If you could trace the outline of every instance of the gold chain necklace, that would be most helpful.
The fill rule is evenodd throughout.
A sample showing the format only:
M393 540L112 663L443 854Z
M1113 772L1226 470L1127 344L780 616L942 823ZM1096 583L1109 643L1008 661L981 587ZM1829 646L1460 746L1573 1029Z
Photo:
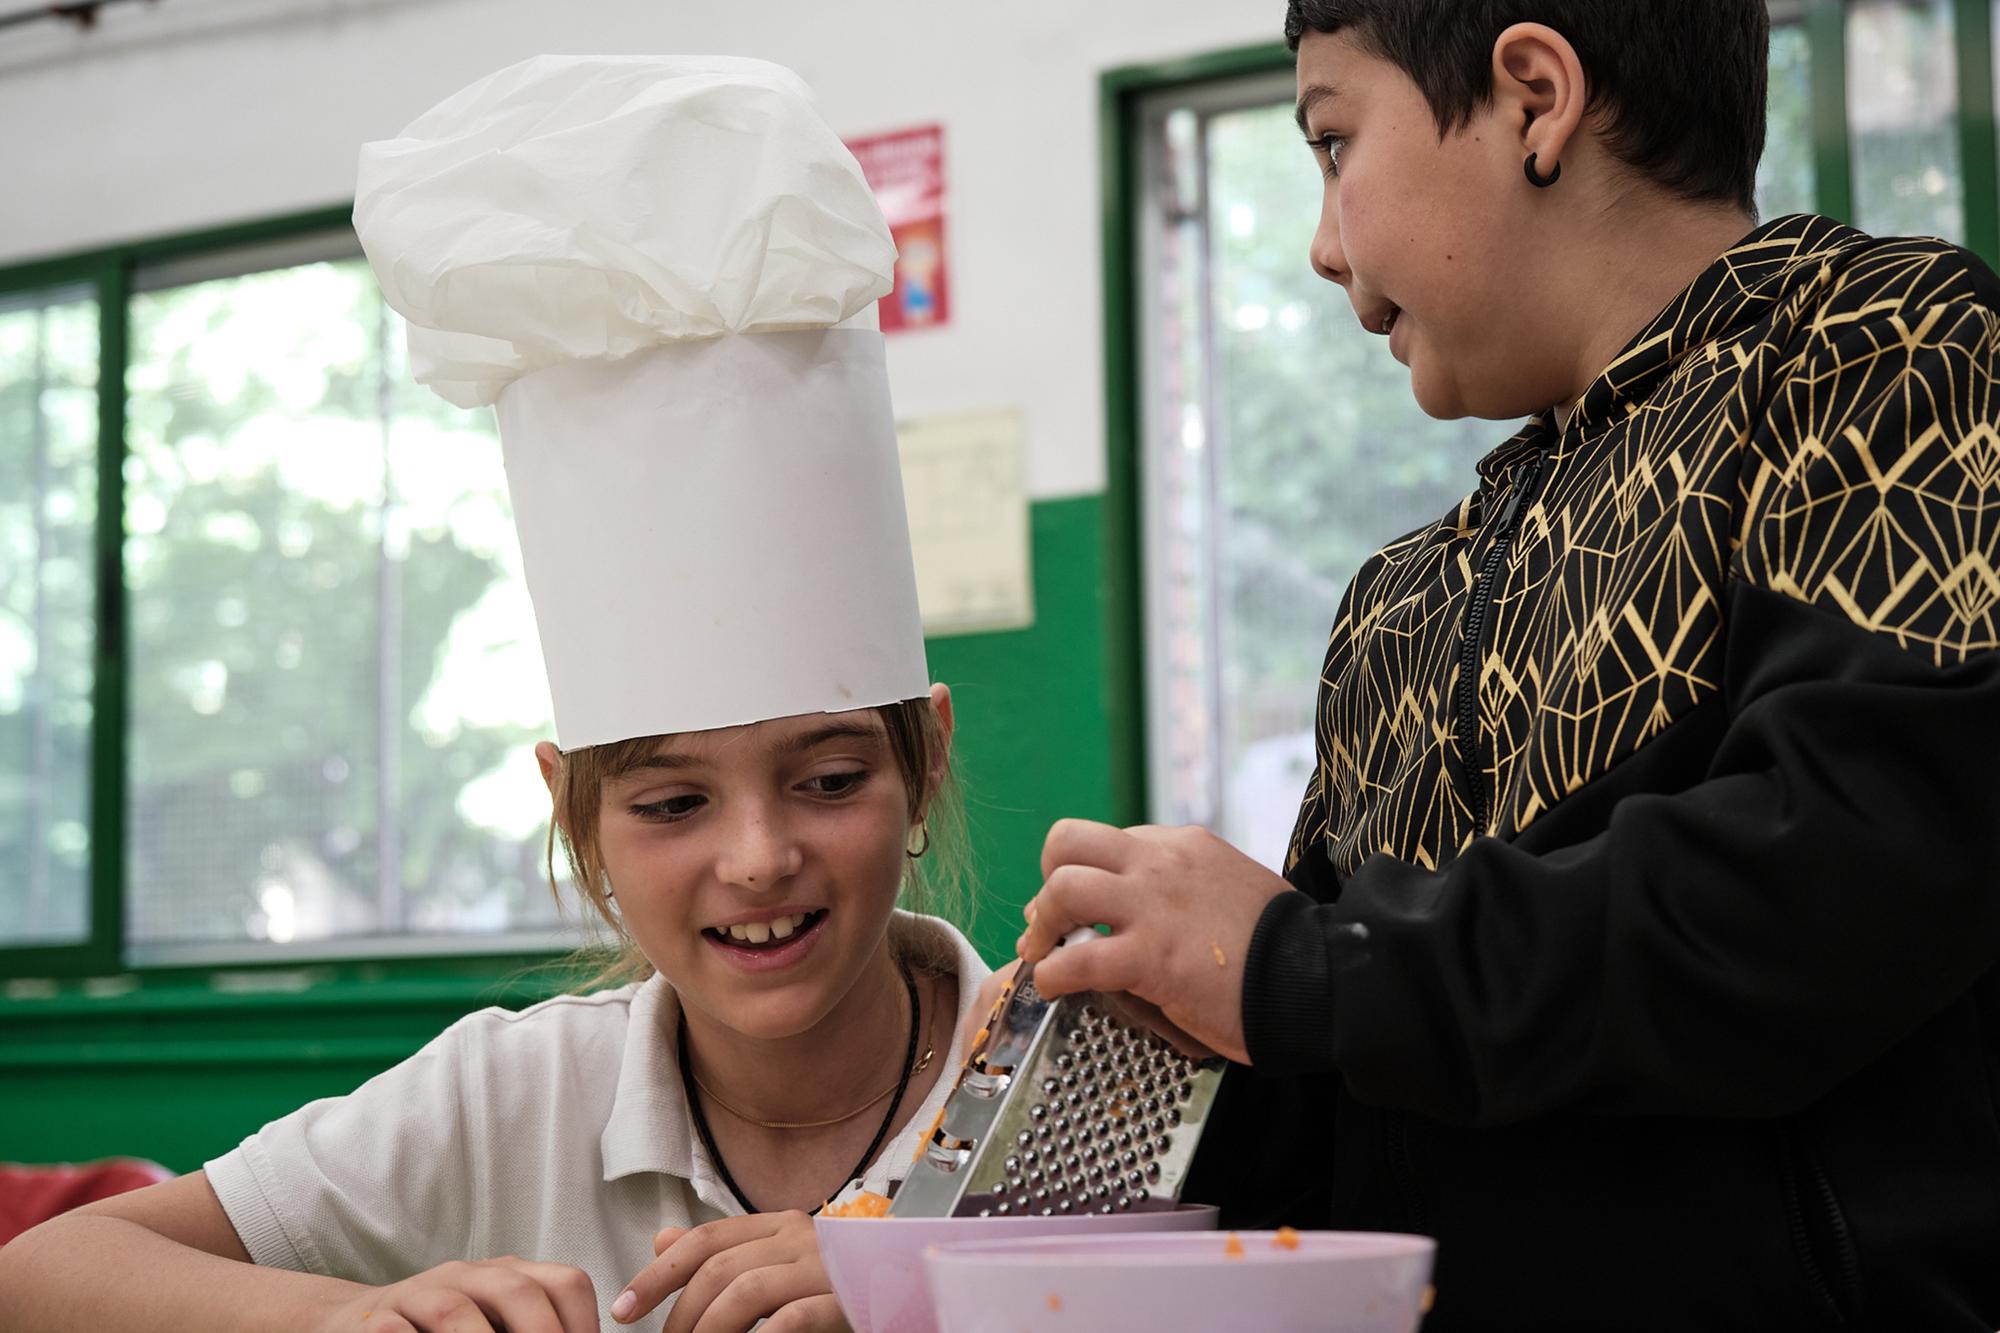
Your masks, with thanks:
M906 1075L899 1074L898 1079L849 1112L823 1120L796 1122L766 1120L750 1115L715 1093L689 1065L689 1071L699 1089L712 1101L738 1119L761 1128L787 1130L829 1127L855 1118L904 1085L907 1079L913 1079L924 1072L934 1056L934 1044L927 1043L926 1048Z

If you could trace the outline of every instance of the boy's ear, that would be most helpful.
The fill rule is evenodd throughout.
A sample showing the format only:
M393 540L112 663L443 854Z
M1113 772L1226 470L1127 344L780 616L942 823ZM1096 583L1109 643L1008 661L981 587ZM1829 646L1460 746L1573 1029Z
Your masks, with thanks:
M1498 36L1493 49L1492 82L1495 103L1504 122L1518 130L1522 155L1534 153L1543 176L1557 167L1574 144L1588 107L1589 93L1579 56L1567 38L1545 24L1520 23L1509 27Z
M563 761L561 753L553 742L545 740L537 744L534 752L543 779L550 792L553 804L556 783ZM568 833L564 810L555 807L551 813L566 837Z

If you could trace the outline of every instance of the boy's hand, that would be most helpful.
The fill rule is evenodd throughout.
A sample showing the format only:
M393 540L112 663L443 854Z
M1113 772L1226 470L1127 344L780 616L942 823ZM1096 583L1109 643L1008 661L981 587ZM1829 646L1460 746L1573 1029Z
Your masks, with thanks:
M1044 888L1026 908L1030 926L1018 944L1022 959L1036 964L1035 986L1049 997L1080 991L1126 992L1158 1010L1174 1031L1161 1032L1185 1051L1194 1042L1239 1063L1249 1063L1243 1035L1242 998L1245 957L1257 922L1269 900L1291 889L1285 880L1204 829L1142 826L1124 830L1083 820L1061 820L1051 829L1043 853ZM1109 937L1079 941L1049 956L1057 941L1078 926L1109 925Z
M668 1228L654 1236L657 1259L633 1279L611 1309L619 1323L632 1323L678 1290L682 1293L666 1320L662 1333L744 1333L763 1319L762 1333L850 1333L819 1256L812 1220L801 1211L732 1217L687 1230Z
M341 1304L319 1328L350 1333L484 1333L503 1328L510 1333L595 1333L598 1327L598 1307L591 1278L572 1266L505 1258L482 1262L448 1262L386 1287L365 1289Z

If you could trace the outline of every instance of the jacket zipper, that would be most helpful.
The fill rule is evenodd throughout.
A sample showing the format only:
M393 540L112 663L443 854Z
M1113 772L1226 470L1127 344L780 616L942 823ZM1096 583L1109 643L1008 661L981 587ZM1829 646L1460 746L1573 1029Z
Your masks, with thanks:
M1846 1315L1860 1309L1860 1268L1858 1255L1842 1209L1829 1179L1817 1156L1801 1147L1811 1174L1830 1234L1833 1238L1840 1272L1840 1294L1847 1299L1837 1307Z
M1795 1174L1787 1182L1788 1221L1795 1250L1803 1267L1810 1287L1826 1308L1839 1317L1840 1306L1833 1289L1815 1255L1802 1204Z
M1788 1123L1780 1126L1789 1224L1795 1248L1811 1288L1844 1327L1850 1322L1850 1314L1860 1309L1860 1281L1859 1260L1842 1210L1823 1167ZM1839 1286L1821 1262L1806 1217L1807 1199L1802 1196L1801 1174L1810 1180L1813 1191L1812 1203L1818 1206L1828 1234L1832 1237L1839 1267Z
M1476 670L1494 583L1500 567L1512 547L1521 512L1536 494L1547 464L1546 455L1537 455L1527 466L1501 514L1493 542L1472 588L1465 614L1459 678L1455 693L1456 745L1467 776L1477 829L1484 833L1489 811L1479 754ZM1385 1149L1394 1182L1412 1231L1422 1234L1427 1228L1427 1213L1420 1196L1410 1140L1410 1114L1396 1109L1384 1112Z
M1490 801L1483 774L1477 696L1477 672L1494 584L1500 568L1513 545L1521 512L1537 491L1547 460L1540 454L1529 463L1499 519L1496 536L1474 582L1465 612L1459 676L1455 692L1456 720L1456 746L1466 778L1476 834L1485 834L1490 813Z

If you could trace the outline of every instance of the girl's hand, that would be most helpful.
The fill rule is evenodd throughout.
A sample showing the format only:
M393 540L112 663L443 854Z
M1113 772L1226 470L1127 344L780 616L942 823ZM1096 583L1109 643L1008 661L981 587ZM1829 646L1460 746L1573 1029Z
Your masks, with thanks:
M981 982L958 1035L958 1043L962 1056L968 1057L977 1049L980 1037L997 1015L998 1002L1021 965L1017 958L990 974ZM955 1077L955 1070L946 1072Z
M449 1262L387 1287L365 1288L334 1310L319 1326L323 1333L489 1333L502 1328L508 1333L598 1333L598 1306L591 1278L577 1268L510 1257L482 1262Z
M627 1324L651 1311L676 1290L682 1292L663 1328L663 1333L744 1333L763 1319L762 1333L850 1333L821 1262L811 1217L797 1210L724 1219L689 1230L669 1228L654 1236L657 1260L635 1277L611 1308L614 1319Z
M1284 879L1202 828L1125 828L1072 819L1058 822L1048 835L1043 854L1044 888L1026 908L1029 925L1018 946L1022 959L1036 964L1035 985L1050 998L1078 991L1123 992L1125 1009L1189 1054L1205 1049L1248 1064L1241 1019L1245 956L1259 918L1271 899L1291 889ZM1109 925L1110 936L1078 941L1052 953L1055 944L1078 926Z

